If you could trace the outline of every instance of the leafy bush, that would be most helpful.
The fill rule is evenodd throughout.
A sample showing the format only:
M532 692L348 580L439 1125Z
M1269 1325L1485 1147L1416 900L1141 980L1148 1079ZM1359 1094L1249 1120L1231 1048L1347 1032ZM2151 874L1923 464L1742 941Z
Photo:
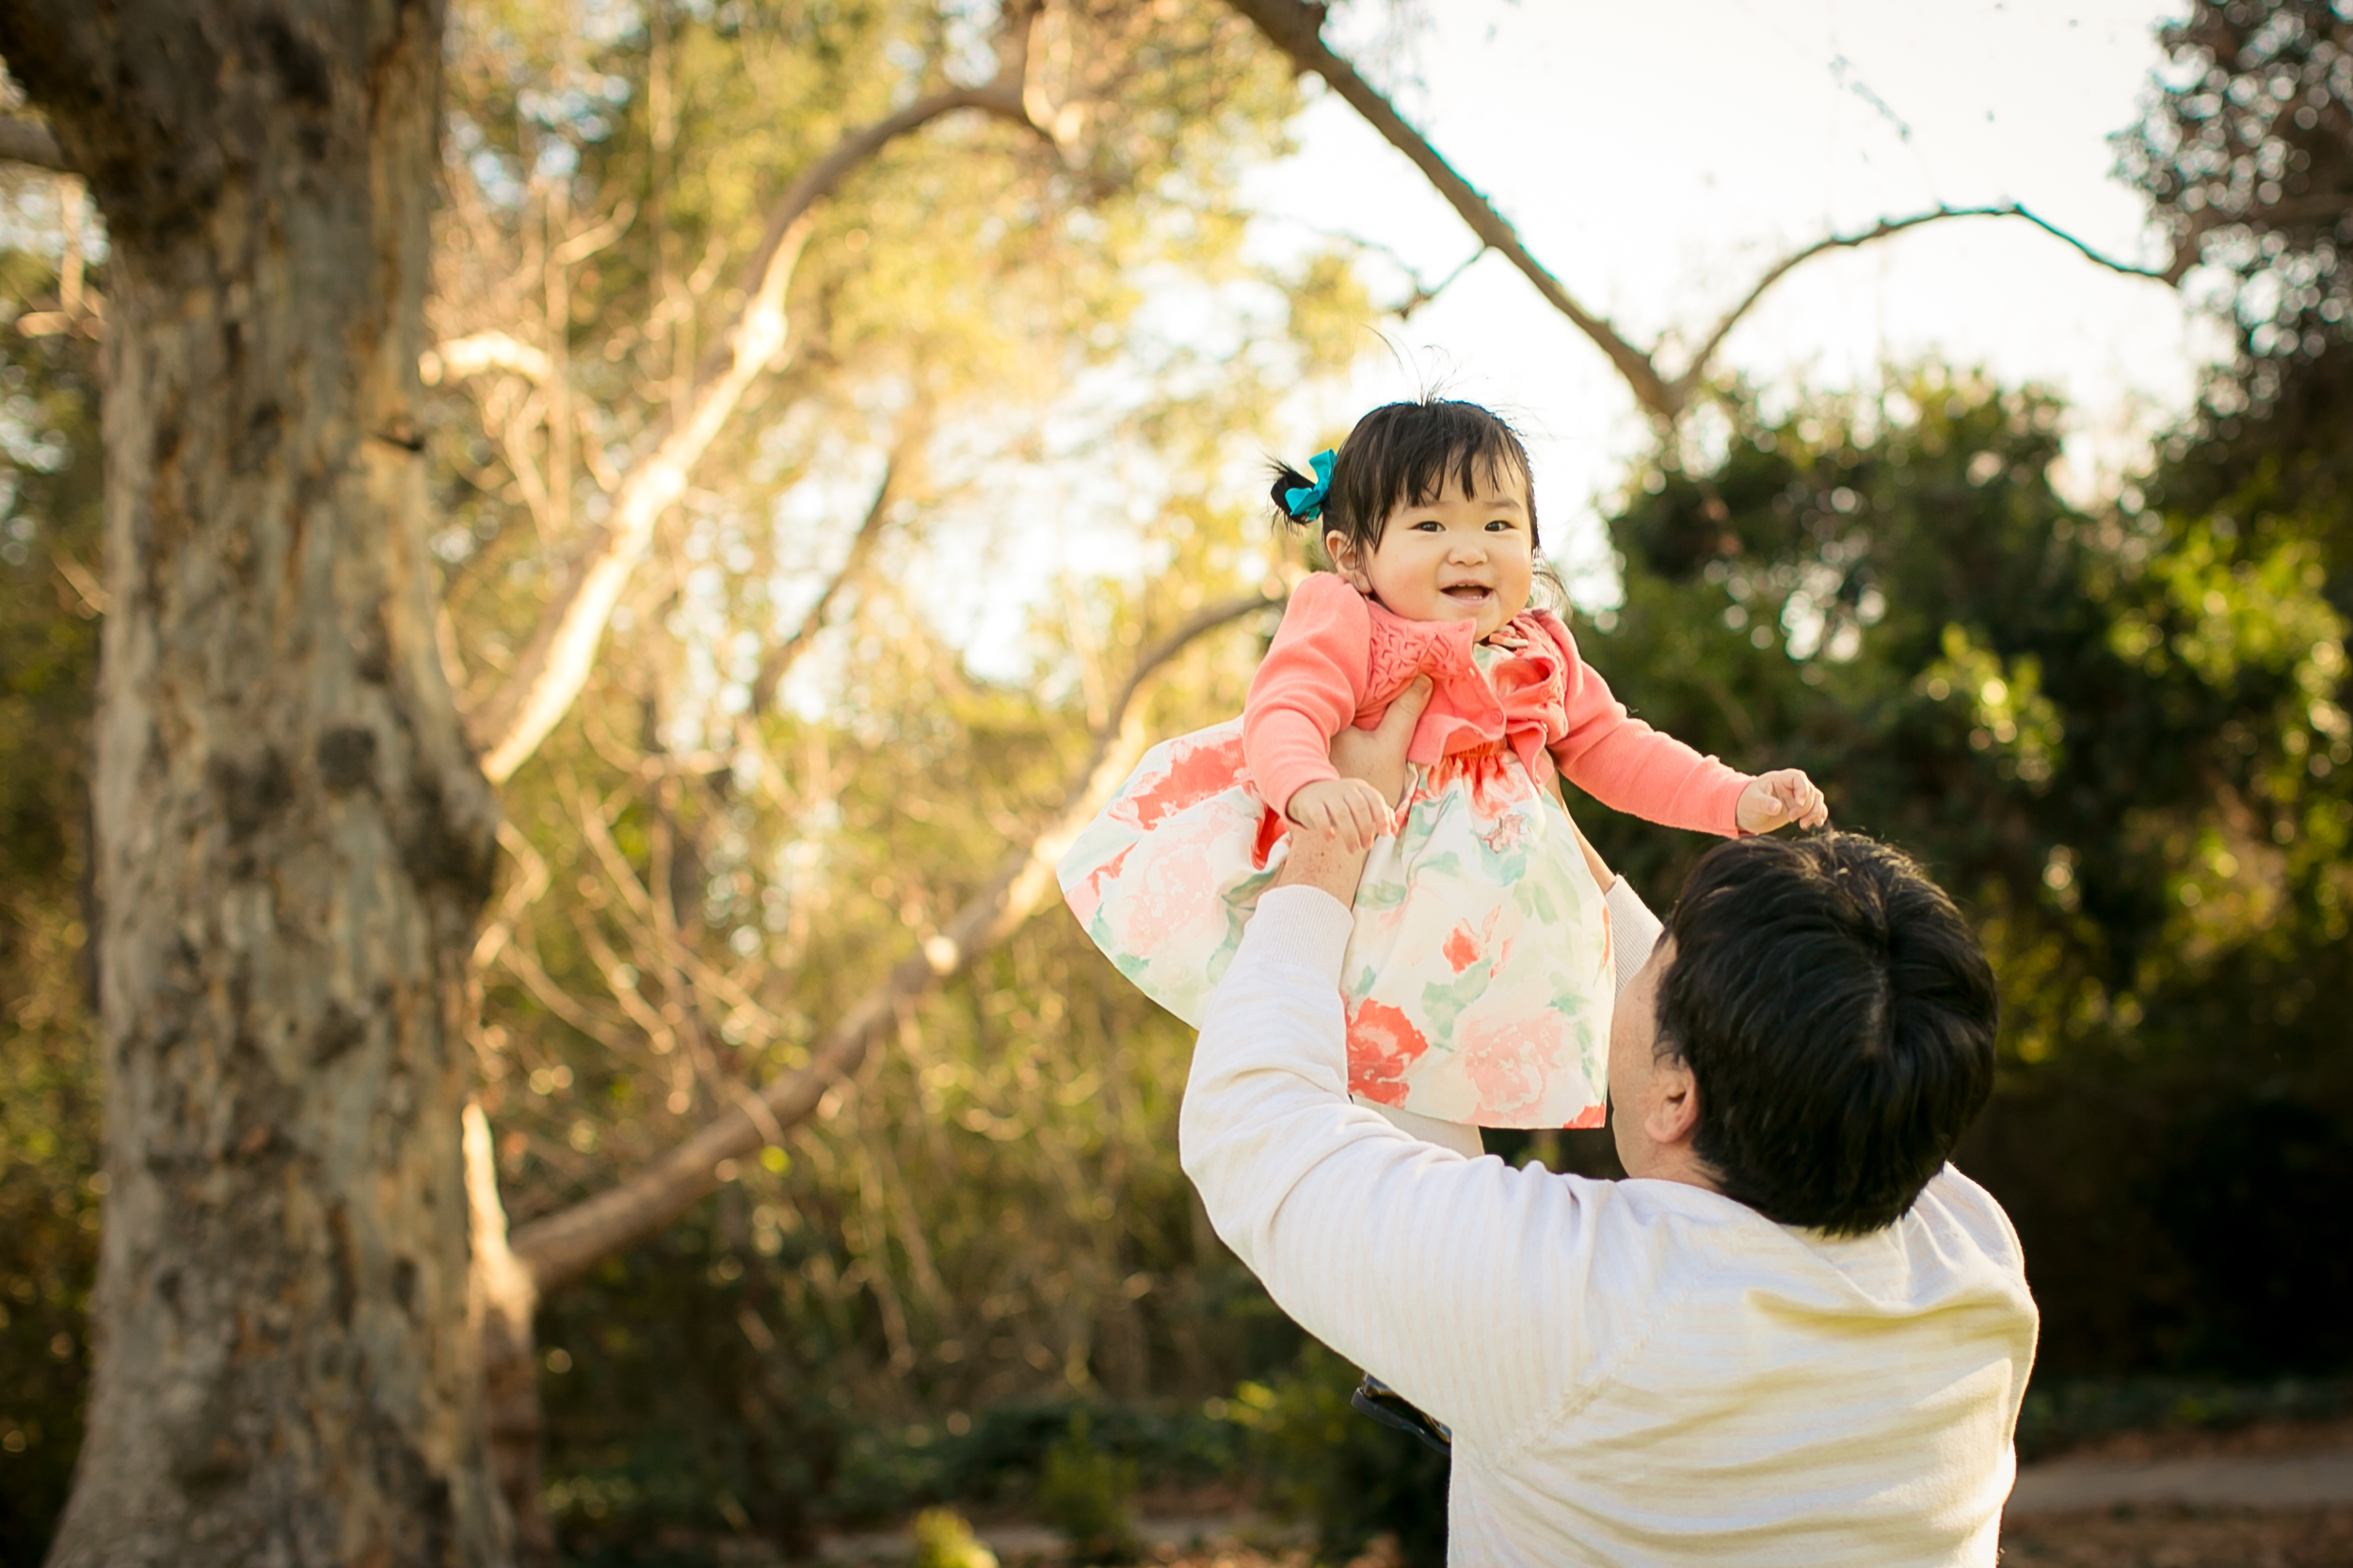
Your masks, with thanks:
M823 1498L823 1512L832 1520L877 1522L902 1516L910 1509L939 1503L1032 1506L1051 1451L1065 1440L1075 1416L1083 1416L1091 1441L1107 1454L1119 1456L1155 1482L1207 1483L1238 1474L1245 1464L1243 1434L1233 1423L1189 1405L1024 1400L974 1412L961 1433L926 1425L856 1432L842 1444L840 1472Z
M1139 1480L1135 1460L1109 1451L1091 1438L1089 1418L1084 1411L1074 1413L1064 1435L1046 1452L1036 1496L1037 1507L1047 1523L1064 1532L1082 1560L1099 1563L1132 1560L1140 1548L1129 1504Z
M2038 1380L2026 1392L2016 1434L2020 1460L2029 1462L2115 1432L2171 1428L2225 1431L2265 1420L2304 1421L2338 1418L2353 1411L2353 1379L2284 1379L2263 1384L2182 1377L2138 1377L2121 1379Z
M968 1523L953 1510L939 1508L925 1511L915 1519L914 1529L917 1549L911 1568L999 1568L999 1560L987 1546L978 1540Z
M1449 1461L1411 1435L1381 1425L1353 1409L1349 1400L1360 1378L1358 1370L1311 1339L1291 1369L1267 1384L1244 1383L1227 1407L1228 1416L1250 1433L1253 1473L1267 1486L1268 1500L1277 1511L1314 1521L1322 1552L1342 1560L1383 1533L1393 1535L1405 1564L1436 1565L1445 1562Z

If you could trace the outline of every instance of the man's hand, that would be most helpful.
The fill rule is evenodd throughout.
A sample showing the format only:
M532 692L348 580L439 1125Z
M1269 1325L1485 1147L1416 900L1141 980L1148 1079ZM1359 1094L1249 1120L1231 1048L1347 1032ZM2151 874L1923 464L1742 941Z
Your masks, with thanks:
M1369 786L1383 804L1381 831L1388 831L1389 810L1402 797L1410 770L1405 758L1414 729L1430 697L1433 684L1424 677L1416 680L1392 703L1380 724L1369 732L1345 728L1332 744L1333 761L1346 780ZM1344 904L1353 904L1364 865L1365 847L1349 847L1337 833L1308 831L1289 834L1286 859L1273 883L1277 887L1303 885L1318 887Z
M1736 822L1743 832L1760 835L1792 824L1803 827L1819 827L1827 822L1827 805L1821 792L1801 770L1783 769L1758 776L1745 787L1736 803Z
M1433 686L1428 676L1417 677L1390 705L1380 723L1370 731L1345 727L1332 743L1331 755L1335 767L1346 780L1361 781L1371 786L1392 810L1402 799L1411 773L1406 755L1415 728L1433 694Z

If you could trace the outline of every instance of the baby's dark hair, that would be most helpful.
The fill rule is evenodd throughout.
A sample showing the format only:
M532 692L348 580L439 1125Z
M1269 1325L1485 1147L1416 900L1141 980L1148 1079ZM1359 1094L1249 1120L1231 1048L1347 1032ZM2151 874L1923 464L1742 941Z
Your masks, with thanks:
M1527 482L1531 543L1536 542L1532 469L1522 438L1505 419L1478 405L1431 396L1377 408L1361 418L1337 451L1329 489L1318 519L1295 516L1287 501L1287 491L1312 486L1312 479L1278 462L1271 494L1278 514L1292 526L1339 532L1362 553L1377 549L1388 516L1401 506L1424 504L1437 498L1451 477L1466 494L1486 487L1503 490L1514 477Z

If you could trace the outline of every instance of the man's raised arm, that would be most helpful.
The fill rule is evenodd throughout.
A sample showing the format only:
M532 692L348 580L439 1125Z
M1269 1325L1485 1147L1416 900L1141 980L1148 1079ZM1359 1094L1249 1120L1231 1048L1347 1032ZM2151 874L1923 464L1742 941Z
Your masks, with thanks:
M1345 1027L1338 984L1363 856L1294 828L1278 883L1264 895L1206 1017L1180 1114L1180 1157L1218 1232L1301 1325L1467 1437L1498 1442L1554 1407L1587 1357L1582 1307L1594 1238L1590 1205L1608 1200L1608 1189L1463 1157L1416 1140L1347 1098ZM1343 733L1334 758L1346 776L1367 777L1393 800L1402 794L1416 702L1397 704L1378 730ZM1528 1302L1558 1301L1559 1317L1527 1312Z

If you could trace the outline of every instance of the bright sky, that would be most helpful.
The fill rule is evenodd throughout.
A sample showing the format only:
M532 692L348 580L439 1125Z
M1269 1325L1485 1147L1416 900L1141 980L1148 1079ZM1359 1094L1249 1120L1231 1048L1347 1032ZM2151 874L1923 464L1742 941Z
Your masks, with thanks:
M1697 336L1779 255L1821 236L1932 207L2018 200L2106 253L2138 263L2158 260L2138 197L2113 179L2109 135L2132 123L2159 57L2153 28L2184 8L2153 0L1678 0L1673 5L1604 5L1595 0L1433 0L1426 27L1384 52L1385 8L1361 3L1337 19L1331 36L1381 83L1454 167L1492 200L1575 296L1643 344L1671 328ZM2186 405L2215 337L2167 286L2098 268L2057 240L2013 220L1961 219L1814 261L1781 283L1730 338L1718 363L1776 388L1871 388L1881 364L1930 357L2060 389L2078 411L2068 479L2078 490L2137 459L2150 430ZM1590 500L1617 483L1646 437L1630 397L1605 360L1500 257L1490 254L1402 327L1354 386L1303 409L1298 440L1339 435L1362 409L1439 380L1456 394L1511 410L1530 438L1555 557L1591 593L1600 537ZM1428 280L1441 278L1473 250L1470 233L1414 168L1328 91L1296 121L1300 152L1249 183L1270 251L1305 242L1305 228L1346 232L1394 249ZM1374 258L1365 276L1401 296L1403 278Z

